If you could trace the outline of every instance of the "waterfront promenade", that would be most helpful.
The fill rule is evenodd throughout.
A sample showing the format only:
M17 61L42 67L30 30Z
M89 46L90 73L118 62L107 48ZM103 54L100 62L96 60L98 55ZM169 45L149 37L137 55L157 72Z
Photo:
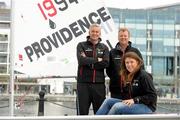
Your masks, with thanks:
M47 94L43 97L48 101L52 101L65 102L75 102L76 100L76 95L71 95L55 94ZM29 101L27 100L33 101L31 100L36 100L40 97L39 96L38 94L30 94L26 95L22 94L15 94L14 97L15 101L20 100L18 99L23 99L25 101ZM165 97L161 97L163 98L158 98L158 103L169 104L180 104L180 98L175 98ZM7 100L9 97L9 95L5 94L1 94L0 96L0 100ZM108 95L107 97L109 97Z
M46 100L44 103L44 116L73 116L77 114L76 97L76 95L58 95L48 94L44 96ZM38 98L39 100L39 95L31 94L25 95L23 94L19 95L21 94L16 95L15 93L14 100L15 98L15 116L27 116L25 117L32 116L37 116L38 114L38 109L39 103ZM180 99L176 98L160 98L158 99L157 112L159 114L164 114L162 115L169 114L178 114L179 116L180 110ZM0 112L0 116L8 116L9 114L9 107L8 109L9 103L9 96L6 94L1 94L0 97L0 101L1 107ZM91 107L89 115L93 115L93 112ZM113 118L112 120L116 119L117 118ZM16 106L19 104L21 106ZM75 119L77 119L76 116ZM71 119L74 120L74 119L75 118ZM87 118L83 119L85 120Z

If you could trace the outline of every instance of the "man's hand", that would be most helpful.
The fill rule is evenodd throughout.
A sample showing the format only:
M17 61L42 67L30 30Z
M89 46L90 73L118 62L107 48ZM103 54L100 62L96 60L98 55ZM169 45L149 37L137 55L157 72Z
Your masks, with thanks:
M84 52L81 52L81 56L83 57L87 57L86 56Z
M101 62L103 59L102 58L98 58L98 62Z

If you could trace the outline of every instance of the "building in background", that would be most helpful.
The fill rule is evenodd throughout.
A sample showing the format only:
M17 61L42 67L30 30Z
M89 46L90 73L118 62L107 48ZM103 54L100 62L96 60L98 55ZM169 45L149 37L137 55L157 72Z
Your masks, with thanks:
M154 78L154 82L158 90L162 92L168 92L170 93L175 92L178 98L180 95L180 13L180 4L175 4L177 5L161 6L157 8L141 9L126 9L108 8L112 16L114 21L117 28L122 27L126 27L130 29L131 35L131 39L133 46L138 47L142 54L145 64L146 70L152 74ZM0 1L0 92L7 93L8 89L8 83L10 74L10 25L11 21L10 20L10 9L6 8L6 4ZM37 84L37 80L35 79L28 78L28 80L23 79L19 80L17 78L15 82L17 91L22 89L22 91L29 86L34 86L33 93L39 90Z
M6 6L5 2L0 2L0 93L5 93L3 92L7 93L8 89L7 85L9 80L10 72L10 9L6 7Z
M152 74L154 78L154 82L158 88L156 89L162 89L166 92L176 92L179 98L180 94L180 57L180 4L175 4L177 5L161 6L157 8L143 9L120 9L108 8L114 20L115 24L117 28L122 27L126 27L130 29L131 35L131 40L134 46L138 48L142 53L146 68L146 70Z

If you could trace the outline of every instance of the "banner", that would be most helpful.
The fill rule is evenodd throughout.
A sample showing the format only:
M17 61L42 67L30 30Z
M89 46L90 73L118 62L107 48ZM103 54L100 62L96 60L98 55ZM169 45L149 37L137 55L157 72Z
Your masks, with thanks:
M29 76L54 76L52 75L61 76L76 76L77 70L76 45L81 41L85 41L88 34L88 30L89 26L93 23L99 23L102 27L102 38L104 43L107 44L107 39L113 47L117 40L116 32L112 18L104 4L102 0L13 0L12 4L14 13L13 14L13 29L14 56L14 70L20 73L25 74Z

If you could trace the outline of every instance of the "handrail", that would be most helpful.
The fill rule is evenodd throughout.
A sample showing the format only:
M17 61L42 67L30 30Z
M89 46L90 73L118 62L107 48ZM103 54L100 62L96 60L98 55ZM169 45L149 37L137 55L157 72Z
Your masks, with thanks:
M28 120L26 119L31 120L178 120L180 119L180 115L178 114L145 114L141 115L91 115L75 116L47 116L31 117L1 117L0 120Z

